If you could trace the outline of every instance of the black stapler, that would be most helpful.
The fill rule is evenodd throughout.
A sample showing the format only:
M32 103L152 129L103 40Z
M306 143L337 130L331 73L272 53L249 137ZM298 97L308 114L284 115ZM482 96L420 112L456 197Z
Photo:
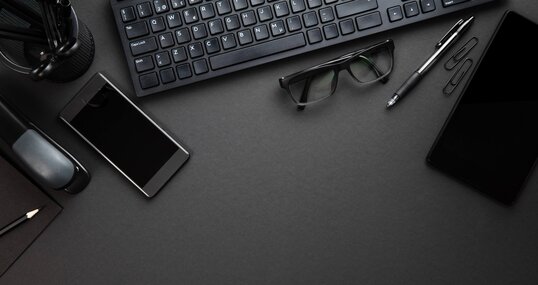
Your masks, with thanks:
M2 151L9 152L9 157L13 158L14 162L22 171L39 185L46 189L63 190L69 193L77 193L83 190L89 182L90 176L86 169L71 155L32 123L23 117L7 104L6 100L0 96L0 139L3 146Z

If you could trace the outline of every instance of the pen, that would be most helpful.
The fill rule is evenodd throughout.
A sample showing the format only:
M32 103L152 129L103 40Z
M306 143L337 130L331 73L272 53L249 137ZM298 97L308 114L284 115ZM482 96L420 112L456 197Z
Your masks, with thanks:
M38 213L42 208L38 208L28 212L24 215L6 226L0 230L0 236L1 236L18 226L30 219Z
M393 106L402 98L414 88L422 78L430 69L447 51L447 50L459 40L462 34L466 32L474 21L474 16L472 16L466 20L460 19L443 37L436 45L436 51L425 63L410 76L407 80L394 94L388 102L386 106L387 109Z

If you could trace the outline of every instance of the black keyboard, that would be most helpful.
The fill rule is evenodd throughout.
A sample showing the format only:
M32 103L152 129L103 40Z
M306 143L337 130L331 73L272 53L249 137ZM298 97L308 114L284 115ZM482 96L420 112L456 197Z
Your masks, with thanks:
M361 0L348 1L334 0L114 0L110 0L137 96L141 97L254 66L329 46L435 17L495 0Z

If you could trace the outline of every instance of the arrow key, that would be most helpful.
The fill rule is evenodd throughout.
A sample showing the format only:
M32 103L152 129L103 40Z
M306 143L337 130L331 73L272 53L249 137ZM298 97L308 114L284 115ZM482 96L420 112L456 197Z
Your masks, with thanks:
M389 17L390 22L394 22L403 19L403 15L402 10L400 6L393 6L395 7L388 8L387 12Z

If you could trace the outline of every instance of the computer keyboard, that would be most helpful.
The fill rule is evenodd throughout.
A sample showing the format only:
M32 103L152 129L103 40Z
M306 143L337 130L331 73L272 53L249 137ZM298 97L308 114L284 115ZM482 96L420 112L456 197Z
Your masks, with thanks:
M137 96L141 97L258 65L359 38L496 0L356 0L350 1L330 0L110 0Z

